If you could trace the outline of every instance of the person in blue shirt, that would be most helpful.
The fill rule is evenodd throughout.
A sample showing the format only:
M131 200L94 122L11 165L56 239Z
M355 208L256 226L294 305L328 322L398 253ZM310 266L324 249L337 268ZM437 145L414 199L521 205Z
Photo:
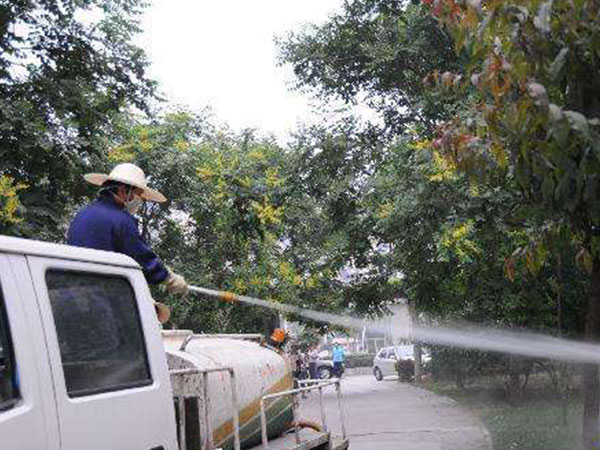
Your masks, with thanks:
M341 347L339 343L335 343L332 352L333 366L334 364L333 371L335 377L340 378L343 372L343 363L345 359L345 350Z
M188 285L183 277L174 273L164 264L143 239L139 232L138 223L134 215L144 201L163 202L167 199L159 192L148 187L144 171L135 165L126 163L116 166L109 175L96 173L84 175L84 179L90 183L102 187L97 199L79 211L71 222L67 238L67 244L75 246L122 253L129 256L141 266L146 280L151 284L164 283L169 292L184 295L188 293Z

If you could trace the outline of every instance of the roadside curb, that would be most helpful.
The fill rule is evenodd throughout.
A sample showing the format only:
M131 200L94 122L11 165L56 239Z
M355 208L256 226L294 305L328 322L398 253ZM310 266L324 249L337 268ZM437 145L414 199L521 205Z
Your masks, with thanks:
M371 375L373 370L372 367L360 367L356 368L349 368L345 369L344 374L344 376L354 376L367 375Z

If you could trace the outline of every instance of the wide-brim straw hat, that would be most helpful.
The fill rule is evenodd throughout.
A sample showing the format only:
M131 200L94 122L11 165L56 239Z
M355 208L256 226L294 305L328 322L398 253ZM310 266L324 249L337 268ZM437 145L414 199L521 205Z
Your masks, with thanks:
M130 163L124 163L116 166L109 174L93 173L84 175L84 179L88 182L94 185L101 186L107 181L115 181L138 188L142 190L141 198L145 200L161 203L167 200L165 196L158 191L148 187L146 177L142 169L135 165Z

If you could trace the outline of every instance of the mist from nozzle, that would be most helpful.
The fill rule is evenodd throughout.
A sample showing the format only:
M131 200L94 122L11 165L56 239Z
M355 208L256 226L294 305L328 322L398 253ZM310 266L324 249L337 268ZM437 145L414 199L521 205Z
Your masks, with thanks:
M396 335L404 339L427 343L467 349L513 354L529 357L559 360L568 362L600 364L600 345L572 340L563 339L539 333L514 331L480 327L466 324L457 325L452 327L446 326L418 326L402 327L392 323L392 327ZM240 295L235 298L241 302L296 315L319 322L326 323L360 331L365 325L382 333L387 333L391 327L388 322L372 320L318 311L287 304L266 301L261 299ZM218 298L219 292L201 288L191 288L192 291Z

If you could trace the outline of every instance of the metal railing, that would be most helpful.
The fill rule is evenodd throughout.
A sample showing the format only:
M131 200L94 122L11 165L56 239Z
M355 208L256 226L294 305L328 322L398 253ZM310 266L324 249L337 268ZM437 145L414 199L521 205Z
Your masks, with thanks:
M335 386L338 403L343 439L346 440L345 414L344 414L340 383L340 379L335 378L328 380L297 380L299 385L313 385L306 387L299 387L299 388L266 395L261 398L260 405L261 433L263 450L269 450L268 437L268 426L265 406L266 402L288 395L292 395L292 411L295 439L298 446L301 442L299 432L299 427L296 410L297 406L297 396L304 393L318 390L319 394L319 404L321 419L322 432L329 433L323 401L323 389L329 386Z
M192 340L196 339L219 338L233 339L246 340L255 340L262 341L265 337L261 334L193 334L186 337L183 341L179 348L179 351L185 351L187 346Z
M202 375L202 396L195 395L201 399L203 408L204 436L202 450L214 450L214 445L212 431L210 421L210 411L208 391L208 375L211 373L228 372L230 376L231 401L233 416L234 446L234 450L241 450L238 399L235 373L233 367L222 367L218 368L200 369L193 368L170 370L169 373L172 376L177 376ZM178 414L178 425L180 450L187 450L186 435L185 395L176 396L177 400Z

